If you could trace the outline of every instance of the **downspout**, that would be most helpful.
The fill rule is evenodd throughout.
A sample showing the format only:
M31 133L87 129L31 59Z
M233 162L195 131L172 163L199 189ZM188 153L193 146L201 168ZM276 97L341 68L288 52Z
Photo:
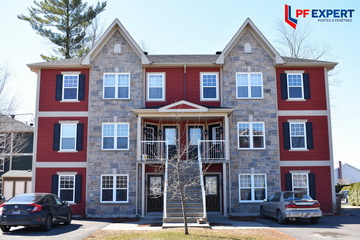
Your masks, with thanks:
M185 100L187 100L187 78L186 65L184 65L183 80L184 93L183 98Z

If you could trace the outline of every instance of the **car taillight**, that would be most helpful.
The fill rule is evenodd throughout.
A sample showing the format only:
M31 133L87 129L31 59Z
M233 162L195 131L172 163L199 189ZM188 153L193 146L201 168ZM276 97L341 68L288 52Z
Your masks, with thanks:
M42 206L37 204L31 204L29 205L34 207L31 211L31 212L35 212L40 211L42 210Z
M3 205L0 205L0 215L3 211Z
M288 208L319 208L320 206L321 205L317 202L316 202L312 205L298 205L291 203L293 204L286 204L285 207Z

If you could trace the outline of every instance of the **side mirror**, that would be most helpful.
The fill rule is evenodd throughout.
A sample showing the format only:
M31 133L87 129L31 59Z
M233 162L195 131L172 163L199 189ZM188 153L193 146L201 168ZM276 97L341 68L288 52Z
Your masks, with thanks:
M266 202L269 200L265 199L262 201Z
M62 205L68 205L68 202L66 201L62 201Z

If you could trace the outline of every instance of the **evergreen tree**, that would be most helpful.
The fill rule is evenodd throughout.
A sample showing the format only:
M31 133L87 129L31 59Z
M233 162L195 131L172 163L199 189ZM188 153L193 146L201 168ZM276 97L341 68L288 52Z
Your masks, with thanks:
M97 3L96 7L90 6L80 0L43 0L39 2L34 0L35 7L29 7L29 16L25 16L24 14L18 15L18 18L29 22L32 28L40 35L48 39L58 47L53 49L57 56L48 56L40 55L44 60L49 61L54 59L80 57L86 54L90 50L91 39L87 35L87 29L92 23L98 14L105 10L106 5L106 1L101 3Z

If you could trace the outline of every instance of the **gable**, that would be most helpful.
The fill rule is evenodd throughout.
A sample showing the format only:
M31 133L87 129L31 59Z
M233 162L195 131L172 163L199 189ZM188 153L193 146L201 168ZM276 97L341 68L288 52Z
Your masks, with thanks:
M90 65L91 60L95 58L116 32L117 31L121 34L126 41L131 47L132 49L138 56L141 60L142 64L150 64L151 62L145 54L138 45L118 19L115 19L114 21L105 32L99 40L95 45L84 58L81 63L83 65Z
M208 108L183 100L165 106L158 109L158 112L199 112L208 112Z
M243 49L245 43L242 44L242 46L239 46L239 42L241 39L245 34L250 32L253 37L275 62L275 63L280 64L284 63L284 61L280 55L265 37L255 25L249 18L247 18L243 25L242 25L234 36L230 41L222 52L219 56L216 61L216 64L224 64L225 57L235 48L239 48Z

